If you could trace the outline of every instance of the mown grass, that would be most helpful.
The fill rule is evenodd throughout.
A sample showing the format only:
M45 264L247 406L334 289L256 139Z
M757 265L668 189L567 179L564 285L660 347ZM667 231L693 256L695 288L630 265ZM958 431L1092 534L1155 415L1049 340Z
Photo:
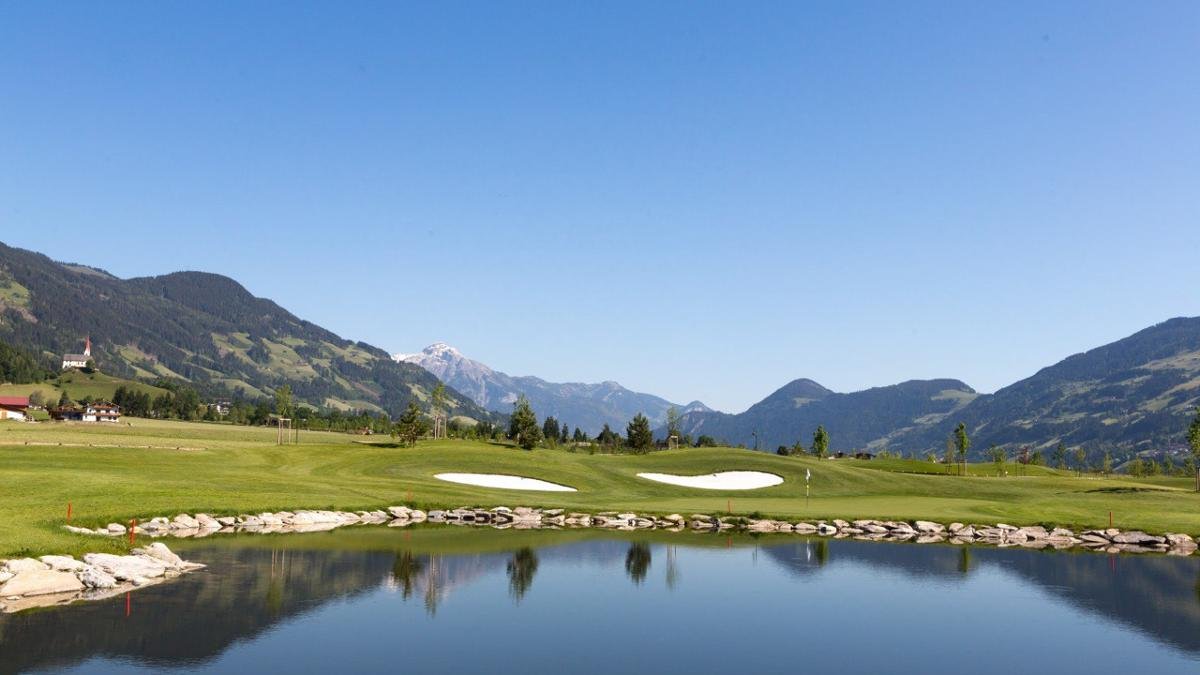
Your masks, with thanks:
M1106 526L1110 510L1118 527L1200 534L1200 496L1190 491L1190 480L1080 477L1044 468L997 478L991 464L971 465L973 475L964 477L915 471L922 462L818 460L808 457L784 457L729 448L684 449L640 456L600 455L541 449L527 452L500 444L459 441L422 442L415 448L400 448L384 441L363 444L363 437L321 432L302 433L299 445L277 446L273 429L131 419L128 426L0 423L0 557L38 553L123 549L126 541L75 535L63 531L67 502L72 502L76 524L94 525L183 512L221 514L297 508L367 509L408 502L424 507L517 504L595 511L626 510L660 513L727 512L791 518L868 518L1059 524L1074 528ZM640 471L697 474L723 470L759 470L783 475L784 484L756 491L718 492L663 485L635 477ZM451 484L432 477L442 471L468 471L522 475L574 486L576 493L519 492ZM812 470L811 499L804 498L804 471Z

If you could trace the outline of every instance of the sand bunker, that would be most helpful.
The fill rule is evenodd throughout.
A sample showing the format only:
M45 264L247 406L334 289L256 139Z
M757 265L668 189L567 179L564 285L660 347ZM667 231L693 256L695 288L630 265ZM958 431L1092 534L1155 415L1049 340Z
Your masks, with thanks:
M784 479L780 476L766 472L750 471L728 471L704 475L689 476L655 473L637 473L638 477L658 482L687 487L716 490L746 490L763 488L781 484Z
M434 477L445 481L484 487L519 490L565 492L576 492L575 488L536 479L509 475L465 473L438 473Z

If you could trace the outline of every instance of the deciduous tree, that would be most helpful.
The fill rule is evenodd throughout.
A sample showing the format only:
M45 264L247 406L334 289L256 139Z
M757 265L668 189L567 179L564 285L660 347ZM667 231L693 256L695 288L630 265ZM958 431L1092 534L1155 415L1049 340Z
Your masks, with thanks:
M829 436L823 425L819 425L814 433L812 447L812 453L819 459L823 459L828 455L829 445Z

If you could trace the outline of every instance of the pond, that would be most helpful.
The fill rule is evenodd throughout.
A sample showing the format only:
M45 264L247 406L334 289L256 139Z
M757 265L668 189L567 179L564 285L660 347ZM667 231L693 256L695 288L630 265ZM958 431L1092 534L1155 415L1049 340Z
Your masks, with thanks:
M1011 673L1014 668L1067 672L1195 673L1200 665L1200 557L1132 556L764 536L579 530L511 531L425 526L409 529L362 527L309 535L233 535L171 544L183 557L210 565L201 572L113 599L0 616L0 672L196 672L631 673L841 672L846 673Z

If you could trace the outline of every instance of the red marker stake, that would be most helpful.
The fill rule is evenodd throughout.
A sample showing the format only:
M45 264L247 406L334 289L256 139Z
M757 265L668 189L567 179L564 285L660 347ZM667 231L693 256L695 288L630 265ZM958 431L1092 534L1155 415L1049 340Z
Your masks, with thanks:
M71 520L72 514L72 503L68 501L67 510L67 520L68 524Z
M136 536L137 518L130 520L129 537L129 541L130 545L135 544Z

